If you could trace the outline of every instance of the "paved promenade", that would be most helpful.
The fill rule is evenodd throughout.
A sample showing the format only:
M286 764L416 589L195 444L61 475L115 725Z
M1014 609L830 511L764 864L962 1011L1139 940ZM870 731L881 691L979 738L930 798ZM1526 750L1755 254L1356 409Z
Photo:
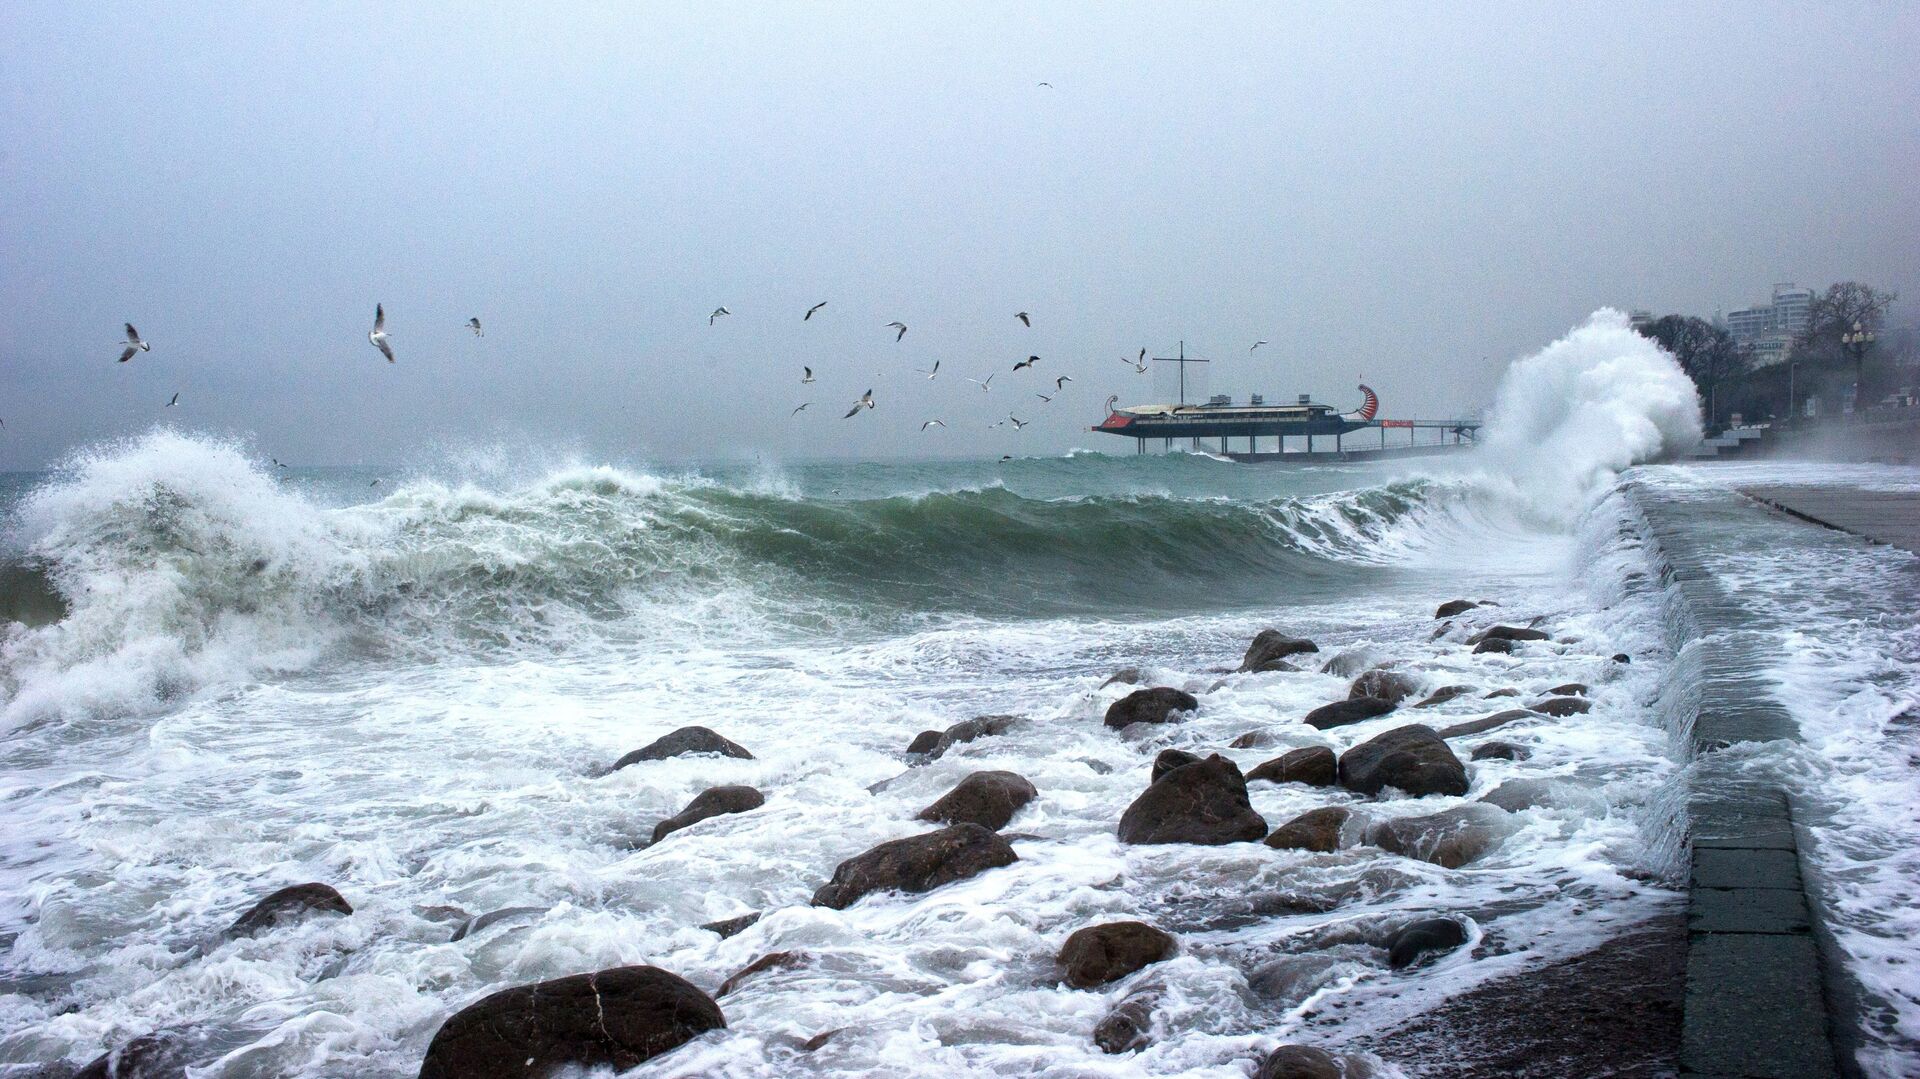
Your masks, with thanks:
M1920 491L1878 491L1849 486L1745 486L1740 491L1780 511L1813 523L1858 535L1877 543L1898 547L1920 554Z

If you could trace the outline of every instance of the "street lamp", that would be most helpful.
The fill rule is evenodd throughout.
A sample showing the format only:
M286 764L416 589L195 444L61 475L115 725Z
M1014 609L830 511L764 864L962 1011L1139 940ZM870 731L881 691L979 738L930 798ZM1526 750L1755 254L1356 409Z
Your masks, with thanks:
M1853 359L1856 377L1855 386L1854 412L1857 418L1863 417L1865 412L1863 370L1863 355L1876 339L1876 335L1863 329L1861 322L1855 320L1851 333L1843 333L1841 343Z

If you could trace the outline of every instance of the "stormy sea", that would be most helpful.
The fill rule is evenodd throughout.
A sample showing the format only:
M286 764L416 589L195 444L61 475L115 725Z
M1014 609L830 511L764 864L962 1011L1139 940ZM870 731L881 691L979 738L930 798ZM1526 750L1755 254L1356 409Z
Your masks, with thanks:
M66 1075L139 1038L200 1076L412 1076L448 1017L497 990L640 963L674 973L714 998L726 1020L630 1075L1239 1076L1277 1044L1311 1044L1378 1076L1447 1074L1459 1002L1674 924L1686 865L1675 715L1686 706L1663 585L1628 487L1716 484L1700 468L1652 463L1699 437L1694 391L1668 358L1605 313L1508 371L1480 446L1445 459L1300 467L1244 466L1195 452L925 462L652 464L480 453L398 469L279 469L249 445L170 427L84 451L49 472L0 476L10 623L0 654L0 1075ZM1849 859L1832 882L1890 1069L1920 1021L1896 960L1919 870L1911 804L1885 795L1913 764L1863 736L1914 683L1912 611L1890 601L1911 557L1813 540L1805 550L1745 550L1752 592L1792 607L1796 578L1856 581L1859 607L1794 609L1800 632L1775 678L1822 753L1781 767L1828 770ZM943 828L919 815L978 771L1019 776L989 865L919 891L888 887L817 902L839 865L878 845ZM1160 765L1172 781L1216 754L1231 762L1259 828L1230 842L1147 842L1119 826ZM1295 749L1345 751L1409 723L1430 727L1467 778L1422 795L1255 773ZM1083 988L1062 970L1061 947L1078 929L1143 921L1172 938L1141 967ZM270 892L310 881L339 899L244 933L235 920ZM1390 700L1392 711L1321 729L1302 717L1355 695ZM658 827L713 787L747 787L714 816ZM633 753L689 726L718 734L691 754ZM1302 814L1331 807L1305 846L1259 840ZM1313 644L1267 658L1249 645L1267 629ZM1406 943L1405 929L1437 918L1455 927Z

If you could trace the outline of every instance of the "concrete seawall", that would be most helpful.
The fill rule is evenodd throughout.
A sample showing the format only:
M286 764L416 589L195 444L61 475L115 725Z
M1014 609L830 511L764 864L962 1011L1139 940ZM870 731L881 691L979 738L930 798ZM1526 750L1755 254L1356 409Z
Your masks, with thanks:
M1726 488L1708 497L1683 497L1630 482L1628 490L1656 544L1667 594L1669 635L1675 658L1671 687L1681 706L1674 710L1676 750L1688 764L1687 810L1690 860L1681 1068L1684 1075L1803 1079L1858 1074L1852 1062L1850 1020L1856 998L1809 888L1808 832L1798 825L1794 795L1754 761L1766 748L1798 741L1798 727L1761 676L1772 644L1709 571L1716 528L1748 527L1763 510Z

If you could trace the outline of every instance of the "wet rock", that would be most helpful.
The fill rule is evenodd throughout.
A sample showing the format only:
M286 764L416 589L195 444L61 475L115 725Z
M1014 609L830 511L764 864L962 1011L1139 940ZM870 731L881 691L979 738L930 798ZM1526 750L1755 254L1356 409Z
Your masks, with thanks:
M726 939L743 931L757 923L763 917L762 912L752 912L744 915L703 924L701 928L715 933L722 939Z
M1437 608L1434 617L1438 619L1445 619L1455 617L1478 606L1478 602L1461 599L1456 599L1442 604Z
M1589 687L1583 683L1573 682L1551 688L1546 692L1552 696L1585 696L1589 694Z
M175 1031L162 1030L139 1036L92 1061L74 1075L72 1079L184 1079L191 1049L190 1041Z
M925 730L916 735L905 751L908 756L923 755L929 753L940 740L943 732L935 730Z
M1320 668L1321 672L1340 677L1354 677L1372 665L1373 655L1365 650L1348 650L1337 654L1323 664Z
M1260 670L1264 665L1297 654L1319 652L1318 646L1310 640L1288 636L1275 629L1266 629L1257 634L1246 651L1240 669L1244 672Z
M620 758L612 767L613 772L639 762L660 760L689 755L717 755L740 759L754 759L752 754L742 747L707 728L699 726L688 726L676 730Z
M1150 985L1136 990L1121 1001L1096 1024L1093 1035L1094 1043L1109 1055L1141 1050L1151 1044L1152 1013L1164 996L1164 986Z
M352 915L353 908L334 888L323 883L311 882L283 888L265 897L234 921L223 934L228 939L254 936L261 931L316 914Z
M799 968L812 961L812 955L803 951L782 951L763 955L729 977L722 983L715 994L716 998L725 997L756 974L770 970Z
M1632 661L1630 655L1623 653L1616 653L1611 658L1614 662L1624 664L1630 664Z
M1091 758L1078 758L1079 762L1087 766L1089 770L1098 775L1107 775L1112 773L1114 769L1109 763Z
M1298 816L1275 829L1265 840L1267 846L1277 849L1294 849L1325 853L1340 849L1341 831L1351 816L1350 810L1340 806L1330 806L1311 810Z
M1247 781L1265 781L1277 783L1299 782L1314 786L1333 786L1337 780L1337 760L1332 748L1324 746L1312 746L1294 750L1259 765L1246 775Z
M1391 936L1387 943L1389 965L1395 969L1403 969L1429 953L1450 951L1464 945L1469 937L1466 929L1459 921L1449 918L1431 918L1417 921L1400 929Z
M916 819L954 824L971 823L996 831L1006 826L1016 812L1037 796L1037 790L1029 781L1012 771L978 771L967 776L944 796L920 812Z
M442 1025L428 1046L418 1079L519 1079L547 1075L564 1067L629 1069L671 1050L706 1031L726 1027L724 1015L711 998L680 977L651 966L630 966L571 976L499 991L461 1010Z
M978 824L963 823L930 833L882 843L840 864L827 884L816 890L812 904L842 910L875 891L892 890L918 894L1019 860L1009 844L994 832Z
M1173 712L1191 712L1199 708L1196 697L1181 690L1169 687L1156 687L1135 691L1113 703L1106 711L1104 722L1108 728L1121 729L1135 723L1162 723L1171 721Z
M1511 812L1519 812L1533 807L1551 805L1556 801L1557 794L1555 785L1551 781L1539 779L1514 779L1503 783L1478 800L1483 803Z
M813 1052L825 1046L831 1039L846 1028L834 1028L813 1036L802 1043L800 1047L804 1052Z
M1539 714L1528 709L1510 709L1477 719L1452 725L1441 729L1439 733L1442 738L1458 737L1484 733L1507 725L1520 720L1540 718Z
M451 940L457 942L473 936L496 924L511 920L536 917L545 913L550 908L537 906L516 906L496 910L468 919L454 933Z
M1130 667L1116 672L1101 683L1099 689L1115 684L1136 685L1144 678L1140 668Z
M1368 828L1367 841L1392 853L1449 868L1457 868L1475 860L1494 848L1514 828L1507 813L1493 805L1471 803L1429 815L1380 821Z
M679 814L659 822L653 833L653 841L657 843L672 833L714 816L743 813L764 805L765 798L756 788L744 785L725 785L708 789L696 796Z
M1504 625L1496 625L1469 637L1467 643L1476 645L1489 640L1505 640L1517 642L1549 640L1549 634L1535 628Z
M1075 989L1087 989L1110 983L1172 956L1177 943L1172 936L1148 924L1137 921L1123 921L1082 928L1070 935L1058 956L1068 984Z
M1491 639L1478 642L1472 650L1473 654L1485 654L1489 653L1502 654L1511 654L1516 648L1514 641L1503 639Z
M1356 723L1394 711L1394 704L1383 699L1371 697L1359 697L1322 706L1311 711L1305 716L1303 721L1314 728L1324 730Z
M1238 736L1229 743L1229 748L1239 749L1262 748L1273 744L1278 740L1271 734L1264 731L1249 731Z
M1476 748L1471 755L1471 760L1475 761L1496 759L1514 761L1523 761L1530 758L1532 752L1525 747L1506 741L1491 741Z
M472 917L471 913L457 906L442 905L415 907L415 913L426 920L438 923L457 926L466 922Z
M1213 845L1261 839L1267 833L1266 821L1251 809L1243 776L1233 762L1216 754L1205 760L1175 769L1154 783L1127 808L1119 822L1118 835L1122 842L1132 844L1160 844L1183 843Z
M1201 761L1200 756L1182 750L1169 748L1158 754L1153 763L1150 776L1150 783L1156 782L1173 769Z
M1565 717L1589 712L1592 706L1590 701L1582 697L1565 696L1549 698L1534 703L1528 706L1533 711L1557 717Z
M1254 1079L1345 1079L1346 1074L1339 1059L1324 1050L1309 1046L1290 1044L1277 1047L1263 1059Z
M1342 786L1366 794L1376 794L1390 785L1416 797L1428 794L1464 795L1469 787L1465 767L1432 728L1422 725L1409 725L1386 732L1348 750L1339 758L1339 775Z
M1485 699L1509 698L1521 696L1520 689L1513 687L1502 687L1502 688L1490 691L1483 695Z
M1250 673L1299 673L1305 669L1287 660L1279 659L1275 659L1264 662ZM1221 683L1216 683L1216 687L1224 683L1224 679Z
M1379 668L1363 672L1351 685L1349 699L1375 698L1384 700L1396 707L1406 699L1419 692L1420 681L1405 673Z
M1473 692L1473 687L1462 685L1448 685L1440 688L1412 707L1419 708L1434 707L1447 702L1459 696Z
M927 762L941 758L955 746L981 738L1004 734L1018 722L1019 716L998 714L981 716L957 723L947 728L924 754Z

